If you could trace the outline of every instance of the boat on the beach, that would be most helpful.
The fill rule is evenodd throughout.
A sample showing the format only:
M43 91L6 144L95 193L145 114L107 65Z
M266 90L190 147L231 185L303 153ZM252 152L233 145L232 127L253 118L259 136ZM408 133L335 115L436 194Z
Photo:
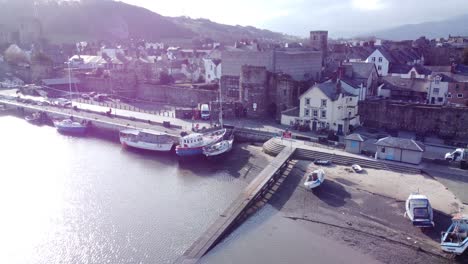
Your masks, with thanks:
M188 157L192 156L203 155L203 149L208 146L215 144L221 141L226 133L226 129L221 129L216 131L202 134L200 133L195 133L184 136L180 138L180 144L176 148L176 154L180 157Z
M442 232L441 243L441 247L443 251L455 254L460 255L464 253L468 246L468 215L458 214L452 218L452 225L448 228L447 232Z
M361 166L357 164L353 164L352 167L353 170L357 173L361 173L363 170Z
M54 125L57 129L58 132L68 134L72 134L81 135L87 132L87 126L85 122L78 122L71 119L63 119L65 120L54 121Z
M208 157L210 157L219 156L229 152L232 150L234 140L234 136L231 136L229 139L221 141L212 145L207 146L203 148L203 154Z
M424 195L418 194L411 194L406 201L405 206L406 210L405 214L412 222L414 226L419 227L434 227L433 216L433 211L430 203L428 198Z
M129 147L146 150L165 152L170 152L174 144L174 142L171 137L171 136L166 133L164 133L143 129L144 130L132 129L128 129L120 131L119 135L121 144L125 147Z
M30 123L33 124L37 124L41 123L42 116L41 113L37 112L35 112L30 115L25 116L25 120Z
M319 169L307 174L306 179L304 183L304 186L309 189L313 189L319 186L324 182L325 178L325 174L324 170L320 169Z

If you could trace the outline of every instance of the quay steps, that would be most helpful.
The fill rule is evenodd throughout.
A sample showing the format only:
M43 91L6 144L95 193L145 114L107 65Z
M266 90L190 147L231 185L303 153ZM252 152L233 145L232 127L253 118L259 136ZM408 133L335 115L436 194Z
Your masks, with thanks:
M297 148L295 152L293 157L297 159L314 161L317 160L329 160L336 164L347 166L350 166L354 164L357 164L364 168L369 168L381 170L388 170L397 172L401 173L416 174L420 174L421 170L417 168L398 164L384 162L376 160L372 160L341 155L317 151L306 149ZM286 146L282 144L278 139L271 139L264 144L263 147L264 152L270 155L275 156L279 154Z

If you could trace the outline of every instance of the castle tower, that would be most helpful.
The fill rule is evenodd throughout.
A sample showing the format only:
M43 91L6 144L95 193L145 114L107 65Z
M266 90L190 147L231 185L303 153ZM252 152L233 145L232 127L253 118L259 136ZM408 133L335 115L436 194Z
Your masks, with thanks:
M328 48L328 31L311 31L310 34L310 46L315 49L323 52L323 56L324 58L327 54Z

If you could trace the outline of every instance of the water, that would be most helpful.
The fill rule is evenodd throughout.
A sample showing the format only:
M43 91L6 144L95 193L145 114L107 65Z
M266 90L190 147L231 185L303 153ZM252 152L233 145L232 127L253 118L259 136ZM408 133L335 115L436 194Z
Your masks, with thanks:
M171 263L184 252L230 203L248 183L238 174L249 155L236 148L233 160L213 163L202 161L180 164L174 156L123 150L117 143L91 137L81 138L60 135L51 127L37 127L15 117L0 117L0 207L2 211L0 222L0 263Z

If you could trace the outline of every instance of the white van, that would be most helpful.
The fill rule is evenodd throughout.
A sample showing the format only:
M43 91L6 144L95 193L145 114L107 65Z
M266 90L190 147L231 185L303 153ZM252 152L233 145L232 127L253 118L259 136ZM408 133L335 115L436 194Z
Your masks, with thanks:
M208 104L202 104L200 107L201 118L204 120L209 120L210 118L210 109Z

